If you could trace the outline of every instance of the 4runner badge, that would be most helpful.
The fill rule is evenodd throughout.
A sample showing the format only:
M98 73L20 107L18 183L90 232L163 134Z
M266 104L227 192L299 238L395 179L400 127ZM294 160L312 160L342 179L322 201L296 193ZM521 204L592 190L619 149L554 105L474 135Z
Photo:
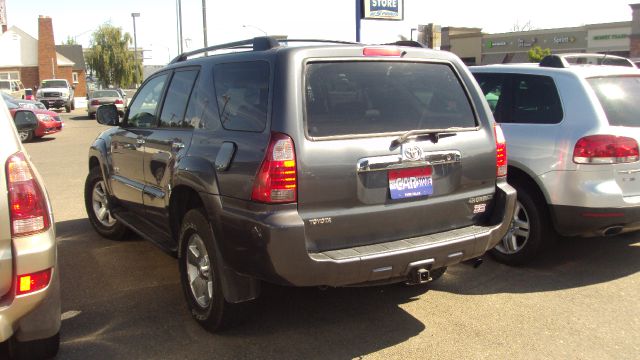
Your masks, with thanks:
M322 218L310 219L309 222L312 225L332 224L332 218L330 217L326 217Z

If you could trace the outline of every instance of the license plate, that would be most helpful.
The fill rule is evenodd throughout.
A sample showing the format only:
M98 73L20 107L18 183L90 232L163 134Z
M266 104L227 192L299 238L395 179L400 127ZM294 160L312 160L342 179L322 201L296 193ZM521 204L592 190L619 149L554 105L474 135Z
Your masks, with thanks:
M414 197L431 195L433 194L432 171L432 167L425 167L423 168L417 168L390 170L388 171L389 187L392 200L393 199L401 199Z

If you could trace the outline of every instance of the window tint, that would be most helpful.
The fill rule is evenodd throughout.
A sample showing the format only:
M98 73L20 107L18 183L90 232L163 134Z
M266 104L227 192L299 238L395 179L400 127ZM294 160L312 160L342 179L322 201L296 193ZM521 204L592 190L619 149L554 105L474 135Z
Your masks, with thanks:
M496 112L497 106L499 102L504 102L503 94L504 80L504 76L499 74L486 74L474 74L474 76L478 82L485 96L485 98L489 105L491 110L496 118L496 121L500 122L498 116Z
M129 112L126 126L131 127L136 127L147 128L155 126L156 122L156 110L161 98L163 88L167 78L167 74L162 74L152 79L141 88L129 108Z
M185 112L194 83L198 73L197 70L190 70L186 71L176 71L172 79L166 95L160 119L160 127L174 127L190 128L191 124L185 122Z
M454 127L475 127L476 123L469 101L458 78L449 66L441 64L385 62L333 62L311 63L307 66L305 87L307 124L308 135L316 137L380 133L406 131L416 129L436 129Z
M253 131L264 131L267 119L267 110L269 91L270 68L268 62L256 61L252 62L222 64L214 66L214 83L219 112L223 127L230 130Z
M527 75L517 75L513 77L512 86L513 101L510 119L504 122L523 123L533 123L548 124L559 123L563 117L563 112L561 104L554 81L549 77L545 76Z
M638 102L637 96L640 92L640 77L634 76L626 76L624 77L610 77L592 78L587 80L595 92L605 112L610 125L619 126L640 127L640 102Z

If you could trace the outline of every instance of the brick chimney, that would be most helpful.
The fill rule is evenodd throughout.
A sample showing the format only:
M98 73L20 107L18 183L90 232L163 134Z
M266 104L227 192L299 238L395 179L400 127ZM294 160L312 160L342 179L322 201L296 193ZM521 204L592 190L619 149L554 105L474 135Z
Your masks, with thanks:
M636 58L640 57L640 4L629 4L632 10L632 26L630 38L630 58Z
M58 68L53 29L51 17L40 15L38 21L38 72L40 81L57 77L55 76L60 76Z

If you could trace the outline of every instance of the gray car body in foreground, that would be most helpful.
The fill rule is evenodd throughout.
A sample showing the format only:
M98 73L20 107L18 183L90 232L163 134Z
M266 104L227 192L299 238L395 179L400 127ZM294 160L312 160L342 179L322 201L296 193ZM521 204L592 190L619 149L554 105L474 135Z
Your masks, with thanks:
M49 227L44 231L31 235L12 237L5 163L9 157L19 152L26 153L20 142L19 138L4 102L0 102L0 156L2 167L0 175L0 212L0 343L9 340L35 347L27 342L56 337L52 343L57 351L57 335L60 328L60 291L57 261L56 238L55 228L49 200L38 172L25 156L42 189L48 209ZM49 285L38 291L24 295L16 295L16 275L34 273L45 269L53 269Z
M293 286L341 286L408 281L418 269L435 270L480 256L494 245L506 234L515 201L515 191L496 172L496 145L493 122L479 89L463 63L452 54L416 48L401 48L402 57L363 56L364 45L329 45L282 47L213 56L177 62L149 77L133 98L121 125L102 133L89 149L89 167L99 170L108 194L109 210L116 220L180 257L185 245L178 236L186 228L182 219L201 206L215 238L214 256L220 272L224 297L230 304L257 297L259 280ZM321 107L329 106L320 100L322 76L313 79L303 71L320 70L326 65L351 69L335 74L337 87L331 100L344 108L382 88L372 87L367 95L354 89L359 70L377 66L386 69L379 77L394 84L393 70L409 66L448 69L462 107L468 108L474 125L459 131L449 130L439 134L406 135L405 143L393 145L406 131L383 132L333 136L313 135L320 128L332 130L321 121L310 116L313 100ZM295 149L297 200L279 205L254 201L252 193L267 150L278 135L289 138ZM166 125L160 113L176 99L142 99L156 83L189 71L198 72L184 122ZM244 100L265 115L266 123L240 131L231 129L237 116L252 113L232 101L242 96L236 88L222 89L236 80L230 76L236 64L268 72L268 87L245 90ZM387 171L426 167L433 170L433 195L407 199L391 199ZM135 127L127 126L131 114L141 108L154 108L161 120ZM365 115L382 129L386 123L375 123L386 111L391 120L399 109L385 108L385 101L377 101ZM407 160L404 147L410 148L417 157ZM431 89L431 96L437 97L439 89ZM431 84L415 83L428 90ZM107 201L98 201L101 211ZM87 183L103 185L90 178ZM97 230L102 226L96 221L92 222ZM349 124L348 117L337 125ZM253 79L242 79L241 86ZM238 70L238 78L247 72Z

